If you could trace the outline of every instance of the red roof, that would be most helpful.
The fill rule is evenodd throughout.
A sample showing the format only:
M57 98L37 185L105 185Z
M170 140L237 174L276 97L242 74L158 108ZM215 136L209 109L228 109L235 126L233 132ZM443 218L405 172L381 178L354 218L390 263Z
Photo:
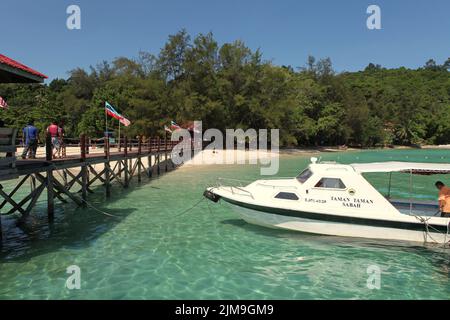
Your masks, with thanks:
M44 79L45 79L49 78L45 75L22 64L12 59L1 54L0 55L0 63L3 64L7 65L14 68L19 69L26 72L34 75Z

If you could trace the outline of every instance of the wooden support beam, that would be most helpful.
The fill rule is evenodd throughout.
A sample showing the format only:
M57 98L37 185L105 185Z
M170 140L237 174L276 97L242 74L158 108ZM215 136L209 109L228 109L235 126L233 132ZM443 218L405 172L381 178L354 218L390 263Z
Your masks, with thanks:
M106 197L110 197L111 193L110 188L111 187L110 182L110 164L109 160L103 165L105 166L104 170L105 174L104 185L105 185Z
M104 150L105 158L108 159L110 158L110 143L109 138L110 137L106 136L104 138L104 146L105 144ZM120 149L119 150L120 152Z
M167 152L168 146L167 132L165 132L164 151L165 149L165 172L169 171L168 170L168 160L167 162L168 154Z
M53 174L53 170L47 170L47 180L46 184L47 188L47 208L48 218L51 223L54 219L54 198L53 181L54 179Z
M9 198L12 198L14 195L20 188L28 178L31 175L26 175L25 177L21 179L17 185L15 187L8 195ZM0 205L0 210L2 209L7 202L7 200L4 200Z
M81 134L80 137L80 149L81 161L85 161L86 157L86 136L85 134Z
M48 131L46 134L46 143L45 147L46 153L46 161L52 161L53 156L53 152L52 141L51 135Z
M153 171L152 168L152 155L151 146L152 138L148 138L148 154L147 158L148 162L148 167L147 174L148 178L151 178L152 176Z
M138 180L139 184L141 181L141 168L142 170L141 156L140 158L142 151L142 136L139 136L138 145L138 151L137 162Z
M11 197L2 190L4 189L0 189L0 196L2 196L13 208L7 213L10 214L11 214L15 212L15 211L19 211L22 214L26 213L25 212L22 208L22 206L14 201Z
M106 169L106 167L100 172L98 174L96 170L90 165L88 165L88 168L91 174L92 173L94 175L93 179L90 179L89 177L88 183L88 187L92 185L96 180L100 180L103 183L105 183L105 179L102 177L105 173ZM105 164L108 163L110 162L105 162Z
M76 204L81 206L82 202L74 195L69 191L69 188L60 183L57 179L53 179L53 186L52 186L56 192L54 196L59 198L62 202L67 203L67 201L59 195L63 194L67 195L70 199L76 203ZM46 182L46 178L42 175L38 173L36 173L36 178L43 184L47 183Z
M117 176L117 174L113 171L115 170L111 170L110 173L112 177L124 187L125 187L125 185L121 178Z
M25 214L23 214L20 220L22 220L22 221L28 216L35 205L41 194L45 188L45 184L41 184L37 189L33 191L33 195L31 201L27 207Z
M68 179L66 170L62 170L63 172L62 171L63 179L63 184L66 188L68 184Z
M85 205L87 198L87 190L88 178L87 174L88 174L87 170L86 159L86 138L87 138L85 134L82 134L80 137L81 158L82 163L81 166L81 180L82 178L81 184L82 190L81 188L82 195L83 205Z
M62 193L63 193L66 195L73 201L78 205L81 206L85 204L84 202L80 201L81 200L67 190L67 188L61 184L58 180L54 179L53 183L55 188Z
M159 136L158 135L157 142L157 173L159 177L160 174L160 154L161 140Z
M85 205L85 201L87 201L87 193L88 181L87 168L86 164L83 164L81 168L82 187L81 191L82 195L83 202Z
M67 189L70 190L75 183L81 184L80 185L81 187L82 183L80 180L82 175L81 171L75 176L70 170L66 169L66 173L72 178L72 181L69 182L68 185Z
M124 146L124 160L123 162L125 175L124 176L124 187L127 188L128 188L129 184L129 178L128 161L128 157L127 159L128 153L128 137L125 137Z
M46 178L40 174L38 173L36 173L35 176L36 176L35 180L39 180L41 184L46 184ZM64 203L68 203L67 202L60 194L62 192L58 192L56 189L57 192L54 192L54 197L58 198L58 199ZM53 182L57 181L58 180L54 179ZM35 187L32 191L36 190L36 188ZM34 176L33 177L34 179Z

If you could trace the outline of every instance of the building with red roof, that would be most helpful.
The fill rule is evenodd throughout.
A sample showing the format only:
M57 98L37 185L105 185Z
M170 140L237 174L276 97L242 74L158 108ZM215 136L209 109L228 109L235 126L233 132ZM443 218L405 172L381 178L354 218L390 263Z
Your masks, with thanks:
M49 77L27 66L4 55L0 54L0 83L41 83Z

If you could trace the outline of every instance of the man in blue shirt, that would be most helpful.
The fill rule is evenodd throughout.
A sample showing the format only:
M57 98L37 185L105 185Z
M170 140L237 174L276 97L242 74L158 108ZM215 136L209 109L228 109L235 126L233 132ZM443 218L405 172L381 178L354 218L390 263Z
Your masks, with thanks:
M34 159L35 159L37 149L39 140L38 133L38 129L33 125L34 123L33 121L29 121L28 125L23 129L23 137L25 140L25 146L22 155L22 159L26 159L27 154L30 153L30 154L29 158Z

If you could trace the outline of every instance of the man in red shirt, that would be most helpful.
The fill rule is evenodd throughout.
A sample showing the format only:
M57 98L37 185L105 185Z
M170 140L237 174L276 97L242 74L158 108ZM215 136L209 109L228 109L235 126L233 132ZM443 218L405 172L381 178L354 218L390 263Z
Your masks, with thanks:
M54 158L56 154L60 152L60 136L59 138L60 133L60 129L54 120L51 125L47 128L47 131L51 136L52 147L54 151L53 152L53 156Z

